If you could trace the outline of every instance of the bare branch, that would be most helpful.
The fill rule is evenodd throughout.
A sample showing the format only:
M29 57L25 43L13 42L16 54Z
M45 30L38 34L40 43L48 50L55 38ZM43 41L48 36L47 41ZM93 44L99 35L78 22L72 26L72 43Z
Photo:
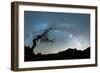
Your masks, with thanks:
M52 39L53 40L49 39L48 34L50 31L50 30L54 30L56 28L48 28L40 35L38 35L34 36L33 41L32 49L34 50L35 46L36 48L37 42L38 41L40 40L40 43L51 43L49 42L53 43L54 40ZM34 43L35 43L35 44L34 45Z

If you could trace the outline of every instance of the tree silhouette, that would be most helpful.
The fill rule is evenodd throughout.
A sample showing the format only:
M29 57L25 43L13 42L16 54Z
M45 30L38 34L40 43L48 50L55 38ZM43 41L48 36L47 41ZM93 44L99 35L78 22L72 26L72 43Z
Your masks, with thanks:
M57 29L55 28L54 28L50 27L52 28L47 28L42 34L34 36L33 40L33 44L31 49L34 50L37 45L37 42L40 41L42 43L51 43L49 42L53 43L54 41L54 39L50 39L48 36L49 31L52 30Z

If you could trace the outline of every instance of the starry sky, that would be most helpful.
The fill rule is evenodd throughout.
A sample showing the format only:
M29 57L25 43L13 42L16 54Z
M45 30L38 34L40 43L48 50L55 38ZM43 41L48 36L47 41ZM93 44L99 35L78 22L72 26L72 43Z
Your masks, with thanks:
M53 12L49 12L33 11L24 11L24 44L25 46L29 46L32 47L32 40L34 36L40 34L44 31L49 27L54 27L59 28L55 30L51 30L48 35L50 39L54 39L54 43L53 44L51 43L43 43L37 42L37 46L35 48L34 52L37 53L47 54L52 53L56 53L60 51L63 51L69 48L75 48L79 50L83 50L90 46L90 14L74 13L69 13Z

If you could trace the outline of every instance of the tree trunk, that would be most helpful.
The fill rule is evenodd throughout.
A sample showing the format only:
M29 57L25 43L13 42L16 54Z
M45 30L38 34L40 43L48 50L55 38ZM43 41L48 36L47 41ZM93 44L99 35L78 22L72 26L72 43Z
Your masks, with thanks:
M37 44L36 43L36 39L33 40L32 50L34 50Z

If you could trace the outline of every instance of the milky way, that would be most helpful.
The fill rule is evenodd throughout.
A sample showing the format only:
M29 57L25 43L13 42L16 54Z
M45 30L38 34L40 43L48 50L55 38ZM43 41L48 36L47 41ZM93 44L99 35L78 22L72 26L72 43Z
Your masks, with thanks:
M38 52L45 53L54 53L65 50L69 48L76 48L80 50L84 50L86 48L90 46L90 16L89 14L73 13L68 13L52 12L47 12L31 11L24 11L24 45L26 46L30 46L31 48L32 44L32 40L35 35L40 34L47 28L52 26L53 27L59 28L55 30L51 30L48 35L49 35L50 40L51 39L55 39L54 43L52 45L51 43L45 44L40 44L40 42L37 42L37 45L34 51L36 53L40 53Z

